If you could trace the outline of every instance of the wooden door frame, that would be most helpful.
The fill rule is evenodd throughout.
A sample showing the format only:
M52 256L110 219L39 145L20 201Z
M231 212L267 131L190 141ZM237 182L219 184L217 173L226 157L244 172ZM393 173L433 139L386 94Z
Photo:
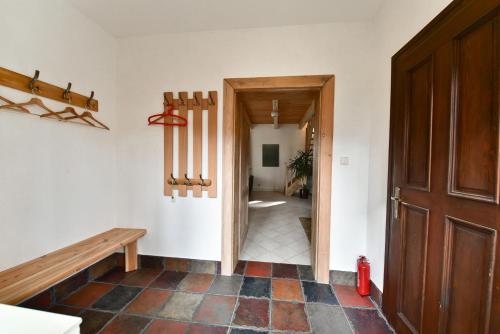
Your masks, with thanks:
M223 100L223 131L222 222L222 240L221 271L222 275L232 275L238 260L237 231L235 227L234 212L235 168L235 135L236 131L235 116L237 111L236 100L236 94L243 91L306 89L319 91L318 123L317 142L317 174L314 180L313 195L317 202L316 207L316 231L312 239L315 240L315 250L313 267L316 280L321 283L329 283L330 241L331 207L332 173L333 124L334 106L334 87L335 79L334 75L313 75L311 76L295 76L224 79L223 86L224 95Z

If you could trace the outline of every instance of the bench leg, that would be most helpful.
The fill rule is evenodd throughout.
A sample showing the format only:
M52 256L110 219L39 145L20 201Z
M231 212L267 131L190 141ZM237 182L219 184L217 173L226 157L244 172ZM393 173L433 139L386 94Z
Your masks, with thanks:
M138 266L137 255L137 241L134 241L125 246L125 271L128 272L137 270Z

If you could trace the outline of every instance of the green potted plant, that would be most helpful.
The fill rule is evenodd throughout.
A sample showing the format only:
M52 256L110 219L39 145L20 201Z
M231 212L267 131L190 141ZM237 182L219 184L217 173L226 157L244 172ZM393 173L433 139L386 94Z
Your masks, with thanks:
M307 177L312 175L313 157L312 150L304 150L306 151L299 150L294 158L290 159L287 167L292 171L294 178L300 179L301 184L300 193L300 197L308 199L309 191L307 187Z

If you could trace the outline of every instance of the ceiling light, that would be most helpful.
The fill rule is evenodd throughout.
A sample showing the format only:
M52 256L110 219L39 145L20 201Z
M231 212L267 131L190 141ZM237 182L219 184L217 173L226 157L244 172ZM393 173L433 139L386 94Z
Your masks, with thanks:
M271 117L273 117L274 118L279 116L278 107L278 101L279 100L275 99L273 100L272 101L273 111L271 113Z

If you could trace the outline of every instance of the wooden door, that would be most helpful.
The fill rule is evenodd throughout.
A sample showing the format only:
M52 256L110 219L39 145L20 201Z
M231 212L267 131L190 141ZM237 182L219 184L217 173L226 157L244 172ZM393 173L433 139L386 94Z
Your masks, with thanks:
M319 152L318 147L319 139L315 138L317 140L313 140L312 151L313 149L313 163L312 188L311 194L312 198L311 203L311 243L310 248L311 264L314 272L316 273L317 265L316 261L318 248L317 250L318 216L318 196L315 196L318 185L319 168L318 163ZM312 117L308 126L310 128L309 131L313 131L312 129L318 129L318 117L320 110L320 98L319 93L315 98L314 102L315 104L315 113L313 117ZM312 148L310 146L305 148L307 149Z
M240 171L239 178L240 187L239 212L239 251L242 251L248 230L248 219L249 195L249 182L250 154L250 125L245 117L240 117L240 129L241 127L239 145L240 145L239 154L240 154L239 161L240 166L239 167ZM240 105L241 112L245 112L243 109L244 105Z
M464 0L454 2L407 45L393 57L391 107L391 126L389 196L393 197L388 206L388 235L383 310L398 333L500 333L500 276L498 234L500 221L499 194L499 90L500 25L498 0Z

